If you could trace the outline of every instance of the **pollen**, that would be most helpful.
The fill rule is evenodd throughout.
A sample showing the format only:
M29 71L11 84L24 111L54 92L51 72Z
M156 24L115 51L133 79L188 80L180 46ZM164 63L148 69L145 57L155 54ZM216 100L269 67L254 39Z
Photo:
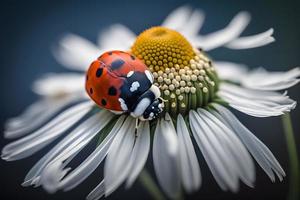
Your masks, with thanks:
M189 110L207 106L217 98L216 92L217 93L219 81L217 74L209 57L201 50L196 49L178 32L162 27L153 27L141 33L137 38L130 51L148 66L154 77L154 84L161 90L162 98L166 100L164 111L172 115L171 116L176 117L179 112L184 115L188 114Z
M167 28L161 27L153 27L146 30L139 35L136 40L131 49L131 52L145 63L153 73L154 71L158 72L160 70L164 72L167 68L169 69L175 67L175 64L179 68L184 68L184 66L188 65L190 60L196 55L191 45L185 38L185 37L176 31Z

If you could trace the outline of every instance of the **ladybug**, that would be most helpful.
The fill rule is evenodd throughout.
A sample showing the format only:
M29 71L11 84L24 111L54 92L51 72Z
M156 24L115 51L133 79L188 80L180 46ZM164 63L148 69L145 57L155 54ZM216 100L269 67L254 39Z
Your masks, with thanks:
M129 53L121 51L110 51L104 53L96 60L92 62L87 72L86 79L86 83L85 87L88 94L93 101L99 106L118 114L126 113L130 113L130 115L141 120L151 120L157 117L163 110L164 105L162 99L160 98L161 94L159 88L153 84L154 78L146 65L140 60L133 55Z

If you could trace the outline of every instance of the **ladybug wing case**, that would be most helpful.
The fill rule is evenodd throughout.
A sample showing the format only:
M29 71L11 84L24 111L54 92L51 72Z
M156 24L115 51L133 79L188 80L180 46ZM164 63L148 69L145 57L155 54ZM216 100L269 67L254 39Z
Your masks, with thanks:
M140 60L138 59L134 56L128 53L121 51L111 51L106 53L105 53L98 58L100 60L105 63L108 68L116 75L118 76L125 77L127 76L129 72L143 72L148 69L146 65Z
M124 78L116 76L116 75L111 72L110 71L105 65L105 64L98 60L95 60L91 65L88 71L86 79L86 90L91 98L96 102L99 106L109 110L116 111L124 111L121 107L119 99L120 93L120 88L121 88L123 84Z

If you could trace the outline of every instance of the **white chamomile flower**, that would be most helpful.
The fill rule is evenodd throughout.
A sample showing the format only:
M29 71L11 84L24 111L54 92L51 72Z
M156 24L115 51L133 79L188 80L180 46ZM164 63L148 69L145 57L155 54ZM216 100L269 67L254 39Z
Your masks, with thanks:
M274 41L273 29L251 36L240 36L250 21L250 15L245 12L239 12L224 29L205 35L198 35L205 17L198 9L193 11L187 7L180 7L171 13L160 26L149 28L137 36L123 25L113 25L99 36L98 46L74 34L70 34L63 38L58 49L54 52L57 59L68 68L77 71L77 73L62 74L51 74L37 81L32 89L41 95L41 100L31 106L20 116L9 120L6 125L5 138L23 137L3 147L2 159L9 161L17 160L30 156L60 137L62 138L55 146L34 165L25 178L23 186L41 186L52 193L58 190L68 191L80 184L104 161L104 178L86 198L90 200L110 195L124 182L127 188L132 185L144 167L150 150L153 154L153 162L157 179L162 189L169 198L176 198L182 187L188 193L198 190L202 182L200 168L194 148L200 149L213 176L222 190L238 191L240 181L251 187L255 186L255 169L253 157L273 182L276 176L282 181L285 172L269 149L231 113L230 107L254 117L262 117L279 116L295 108L296 102L284 93L277 92L299 83L300 69L296 68L286 72L268 72L263 69L251 71L240 65L228 62L213 61L204 53L219 47L225 47L231 49L247 49L266 45ZM116 114L99 107L89 99L84 88L85 74L91 62L104 52L112 50L128 51L146 64L153 76L153 85L159 89L161 94L160 98L164 100L163 113L153 120L140 121L136 127L136 119L128 114ZM77 168L71 169L67 166L77 154L95 138L100 136L99 145ZM120 97L119 102L123 110L129 109L126 101ZM142 86L139 82L131 86L131 93ZM195 148L192 139L196 142Z

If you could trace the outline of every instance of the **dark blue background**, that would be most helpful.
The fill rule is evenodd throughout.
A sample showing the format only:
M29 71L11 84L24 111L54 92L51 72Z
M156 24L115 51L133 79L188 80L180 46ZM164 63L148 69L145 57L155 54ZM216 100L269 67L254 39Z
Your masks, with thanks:
M0 84L1 90L0 111L0 123L2 130L4 121L8 118L17 115L28 105L38 98L30 90L31 83L46 72L60 72L67 71L56 62L51 53L51 49L66 32L71 32L85 37L90 40L95 42L99 31L113 23L120 23L124 24L137 33L148 27L159 25L169 12L181 5L187 4L201 9L206 12L206 18L202 33L207 33L224 27L238 11L244 10L251 11L253 19L244 34L258 33L271 27L275 28L275 37L277 42L265 47L256 49L236 51L222 48L209 52L213 58L218 59L242 62L255 67L263 66L269 70L287 70L300 64L300 28L300 1L220 1L216 0L202 1L170 1L65 1L12 1L1 1L0 14L1 30L0 35L1 73ZM285 199L287 191L289 178L288 161L285 140L282 130L281 121L279 117L264 119L257 119L238 113L242 122L253 130L260 139L271 149L286 171L288 176L282 183L277 182L273 184L258 166L257 169L256 189L248 188L242 184L240 193L236 194L222 192L213 179L201 156L200 163L203 176L203 186L199 192L187 198L196 199ZM24 188L20 185L26 173L44 152L40 152L36 155L27 159L10 163L0 161L1 167L0 171L1 175L0 196L3 200L28 199L83 199L88 193L100 180L99 170L89 179L71 192L66 193L60 192L54 195L49 195L41 189ZM149 195L137 182L133 188L125 192L122 188L112 195L110 199L150 199ZM297 107L292 113L295 131L297 135L297 143L299 146L300 130L299 122L300 111ZM290 90L290 96L299 101L300 100L299 85ZM0 142L1 147L8 142L1 137Z

